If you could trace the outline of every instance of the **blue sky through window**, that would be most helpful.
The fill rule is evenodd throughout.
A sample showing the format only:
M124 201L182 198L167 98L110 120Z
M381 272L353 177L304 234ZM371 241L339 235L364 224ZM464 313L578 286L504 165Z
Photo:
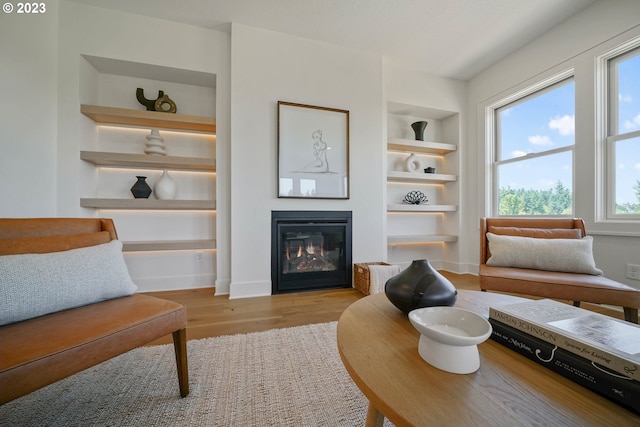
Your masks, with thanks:
M619 89L618 98L618 134L622 134L640 130L640 52L634 56L623 61L618 64L618 85ZM634 186L640 179L640 137L616 143L616 203L621 204L639 202L635 194Z
M521 101L498 109L500 141L499 160L505 160L573 145L575 129L574 84L570 79L565 83ZM524 161L502 166L499 171L499 188L534 190L548 190L553 188L559 180L567 189L572 190L572 157L570 152L567 152Z

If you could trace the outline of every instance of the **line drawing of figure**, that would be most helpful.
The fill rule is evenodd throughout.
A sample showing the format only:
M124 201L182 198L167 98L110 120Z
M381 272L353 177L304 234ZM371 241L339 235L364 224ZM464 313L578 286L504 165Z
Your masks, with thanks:
M299 172L322 173L330 173L327 155L328 145L322 138L322 130L318 129L312 133L313 144L312 148L314 160L306 164Z

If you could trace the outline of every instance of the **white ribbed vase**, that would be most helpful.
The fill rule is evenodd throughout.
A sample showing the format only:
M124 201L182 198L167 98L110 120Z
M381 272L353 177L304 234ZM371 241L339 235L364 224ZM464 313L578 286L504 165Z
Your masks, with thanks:
M167 152L166 147L164 143L164 138L161 137L157 129L152 129L149 135L146 136L147 141L145 144L145 148L144 152L149 155L159 155L166 156Z
M168 173L168 172L165 168L161 177L156 183L154 187L154 193L157 199L166 200L171 200L175 198L176 192L176 184L172 177Z

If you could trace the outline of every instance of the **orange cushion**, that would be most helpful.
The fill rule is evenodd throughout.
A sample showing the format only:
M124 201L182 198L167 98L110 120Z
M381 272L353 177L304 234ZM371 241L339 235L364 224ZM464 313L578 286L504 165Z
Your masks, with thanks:
M555 228L551 229L537 228L504 227L493 226L489 226L489 232L499 235L506 235L526 237L551 239L555 238L572 239L579 239L583 237L580 229L569 229Z

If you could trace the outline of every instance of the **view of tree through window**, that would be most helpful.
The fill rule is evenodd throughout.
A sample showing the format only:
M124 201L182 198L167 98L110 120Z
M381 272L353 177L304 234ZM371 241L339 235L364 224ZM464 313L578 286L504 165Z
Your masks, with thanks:
M613 189L614 200L609 201L615 206L615 214L630 215L640 215L640 67L640 47L610 60L609 65L609 84L611 101L609 133L607 140L610 150L609 168L612 169Z
M573 210L573 154L575 125L574 81L569 78L495 109L495 144L494 181L498 215L571 215Z

